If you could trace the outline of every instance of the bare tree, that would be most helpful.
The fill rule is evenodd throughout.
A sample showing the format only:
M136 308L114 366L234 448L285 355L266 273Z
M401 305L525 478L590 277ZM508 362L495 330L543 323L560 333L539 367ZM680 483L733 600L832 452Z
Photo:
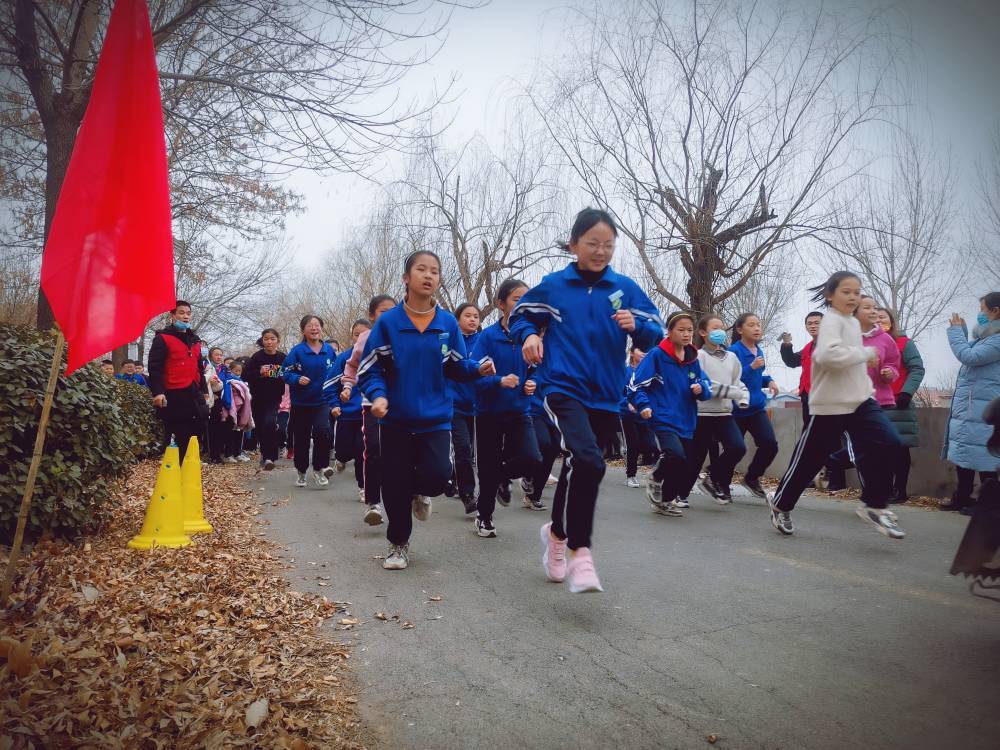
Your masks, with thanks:
M423 111L397 106L395 91L404 72L432 56L454 3L436 0L346 0L342 2L304 2L300 0L152 0L151 20L161 76L175 221L194 219L251 239L274 231L284 215L297 207L298 197L279 186L277 179L296 168L365 170L383 151L409 138L410 119ZM88 103L103 30L112 0L12 0L0 4L0 161L4 166L0 189L21 222L13 245L29 245L37 253L50 224L80 123ZM53 323L51 311L41 295L38 310L38 326L47 328Z
M910 133L900 132L896 137L890 177L884 181L872 176L866 177L841 208L840 228L820 253L827 270L847 268L859 272L865 292L874 297L878 303L895 311L901 328L914 338L936 323L966 282L971 264L962 256L971 251L956 238L958 222L955 201L956 178L948 155Z
M1000 241L1000 124L993 129L991 141L991 151L987 159L979 168L981 205L985 216L985 236L976 238L975 245L981 245L983 249L977 256L988 287L987 292L1000 288L1000 253L996 249Z
M673 12L680 3L663 0L642 0L622 6L599 2L593 12L578 11L581 29L575 33L573 64L556 64L544 72L527 92L556 149L577 183L594 201L615 211L623 233L635 247L656 292L671 304L703 313L724 307L776 256L780 266L795 263L795 243L829 229L833 218L827 205L831 191L857 173L849 148L854 134L883 115L886 102L883 91L889 56L870 23L848 28L823 11L807 16L761 4L729 1L686 3L683 12Z

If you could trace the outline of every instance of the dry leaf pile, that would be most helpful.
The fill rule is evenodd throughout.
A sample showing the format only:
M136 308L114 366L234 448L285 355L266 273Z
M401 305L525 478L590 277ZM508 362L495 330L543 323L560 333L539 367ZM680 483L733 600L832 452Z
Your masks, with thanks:
M204 509L216 533L195 536L192 546L177 550L131 551L124 545L139 530L158 465L146 462L123 484L109 525L97 536L77 542L40 541L21 562L11 603L0 622L0 747L177 748L269 747L292 748L360 747L360 729L346 671L347 649L317 631L325 619L337 616L338 605L320 596L289 590L278 555L279 547L265 539L255 517L261 512L245 486L253 471L241 466L207 467Z

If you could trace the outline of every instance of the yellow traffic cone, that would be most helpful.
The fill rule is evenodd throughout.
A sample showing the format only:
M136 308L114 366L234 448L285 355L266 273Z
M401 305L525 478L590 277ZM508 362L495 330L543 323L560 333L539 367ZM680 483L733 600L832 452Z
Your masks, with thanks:
M200 449L197 437L191 436L181 469L184 518L184 530L185 534L206 533L211 533L214 529L204 516L203 505L203 491L202 472L200 460Z
M184 532L183 502L179 461L179 452L176 445L172 445L166 450L140 533L129 541L127 546L136 549L150 549L154 547L182 547L191 544L191 540Z

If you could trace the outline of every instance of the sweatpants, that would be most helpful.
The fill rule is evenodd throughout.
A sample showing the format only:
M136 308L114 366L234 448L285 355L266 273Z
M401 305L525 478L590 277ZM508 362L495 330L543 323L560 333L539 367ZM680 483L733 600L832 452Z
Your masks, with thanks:
M456 412L453 416L452 425L452 442L454 453L455 476L454 481L457 490L460 497L471 496L475 494L476 486L476 464L474 447L475 441L475 417L471 415L460 414Z
M164 426L165 438L164 446L169 446L172 439L179 449L179 460L182 464L191 437L202 435L208 408L201 391L194 388L164 390L167 401L166 407L155 409ZM195 399L201 399L201 403L196 403Z
M216 400L212 407L207 426L208 449L209 457L212 462L219 462L227 452L227 438L232 426L230 422L222 420L221 415L223 406L221 400Z
M288 433L289 411L279 411L277 418L279 449L288 446L288 442L289 438Z
M363 458L364 450L361 419L346 419L342 416L336 420L334 431L334 438L333 443L336 460L345 464L353 462L356 483L359 488L364 487L364 463Z
M662 483L662 501L666 503L684 495L688 488L688 481L690 474L688 458L691 444L691 438L683 438L673 432L667 430L655 429L654 433L660 452L660 456L652 475L653 479Z
M479 493L477 506L480 519L491 520L496 504L496 494L501 483L520 477L534 477L542 460L531 415L526 414L481 414L477 416L475 430L478 461Z
M721 489L730 487L735 467L747 452L743 437L732 415L705 416L699 415L695 432L688 453L688 479L679 496L686 497L691 491L698 478L699 474L712 445L722 445L722 452L712 460L711 465L708 469L709 475L715 485Z
M600 485L606 470L603 448L619 428L619 413L588 409L580 401L560 393L553 393L543 398L546 410L560 434L561 448L570 454L563 463L553 502L551 532L557 538L567 540L569 549L590 548L597 497Z
M370 414L370 407L365 407L363 413L362 424L364 488L366 505L376 505L382 501L382 466L380 437L381 433L381 421Z
M642 447L638 428L638 424L635 417L631 415L621 415L620 418L622 433L624 437L625 446L626 468L626 475L630 478L635 477L637 473L639 457L642 451Z
M329 409L326 405L318 406L303 406L291 405L290 420L291 431L294 437L294 466L299 473L306 473L310 464L310 443L312 450L312 466L314 470L319 471L329 466L331 439L329 425Z
M442 430L415 433L403 427L382 422L381 428L382 465L383 469L382 494L385 511L388 517L387 538L391 544L404 545L408 543L412 530L411 500L415 495L434 496L441 495L446 489L452 470L450 455L450 430Z
M753 458L746 472L746 479L758 479L762 477L778 453L779 448L775 434L766 410L762 410L753 414L744 416L733 416L742 436L749 432L754 439L756 447Z
M560 450L560 434L548 417L543 415L532 415L532 421L541 459L532 478L532 491L529 495L529 499L536 502L540 500Z
M789 466L779 484L774 499L774 504L779 510L788 511L793 509L802 493L839 443L842 435L846 433L852 446L863 488L862 501L871 508L886 508L890 495L891 461L886 458L894 455L901 445L898 434L879 405L872 399L867 399L850 414L832 415L812 415L797 443Z
M278 417L280 402L267 402L262 399L250 402L254 421L254 433L259 443L262 459L276 461L278 457L280 434L278 422Z

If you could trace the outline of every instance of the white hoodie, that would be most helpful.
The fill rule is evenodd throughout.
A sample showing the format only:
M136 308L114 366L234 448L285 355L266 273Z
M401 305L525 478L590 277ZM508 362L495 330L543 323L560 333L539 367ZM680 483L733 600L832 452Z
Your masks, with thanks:
M860 325L856 318L831 309L822 319L816 344L812 353L811 389L809 393L809 408L813 415L840 415L853 413L862 403L874 396L874 390L867 369L871 349L864 347Z
M733 353L723 348L717 349L715 353L711 353L704 347L698 351L699 364L706 377L711 381L711 388L713 396L710 400L697 402L698 416L708 416L713 417L732 415L734 400L742 407L749 406L749 391L741 379L742 367L738 357Z

